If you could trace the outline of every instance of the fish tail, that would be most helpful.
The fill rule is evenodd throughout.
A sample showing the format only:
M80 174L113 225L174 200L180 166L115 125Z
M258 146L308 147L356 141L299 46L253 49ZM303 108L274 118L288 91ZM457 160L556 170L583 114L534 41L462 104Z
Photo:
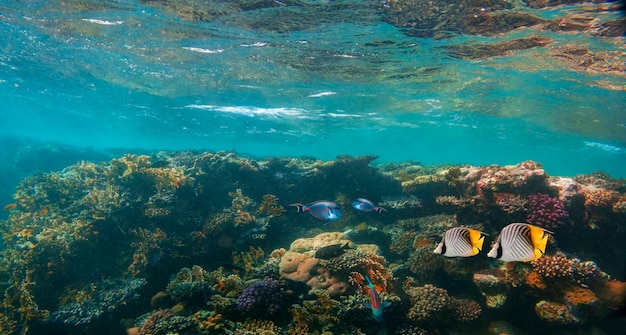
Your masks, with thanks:
M376 210L377 213L383 213L381 212L387 210L382 207L377 207Z
M295 204L290 204L287 206L295 206L297 209L297 213L301 213L304 206L303 204L297 203L293 203Z

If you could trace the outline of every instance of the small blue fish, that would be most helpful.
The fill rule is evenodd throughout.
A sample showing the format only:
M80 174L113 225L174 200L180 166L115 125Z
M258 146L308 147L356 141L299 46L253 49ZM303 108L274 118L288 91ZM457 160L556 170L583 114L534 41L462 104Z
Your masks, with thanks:
M372 212L374 211L380 213L385 209L381 207L376 206L372 201L362 198L358 198L352 202L352 204L353 208L359 212L360 215L363 212Z
M297 206L297 213L306 212L317 219L324 220L325 225L342 217L342 212L338 204L333 202L324 200L319 200L306 205L300 204L299 203L293 204L288 205L291 206Z
M380 297L375 287L367 275L365 278L367 280L368 286L370 290L369 294L370 298L370 302L365 305L372 309L373 316L376 321L381 321L383 316L383 309L387 307L392 304L389 302L385 302L381 304Z

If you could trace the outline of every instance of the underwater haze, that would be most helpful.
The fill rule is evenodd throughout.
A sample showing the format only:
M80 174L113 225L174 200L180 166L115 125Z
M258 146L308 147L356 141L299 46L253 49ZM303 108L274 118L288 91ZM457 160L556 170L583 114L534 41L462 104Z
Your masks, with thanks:
M626 131L623 21L621 5L615 2L542 8L515 2L468 1L427 8L419 1L88 1L4 1L0 3L0 33L4 42L0 48L0 99L2 103L0 134L98 149L133 148L156 150L231 150L256 156L283 155L332 159L339 155L377 154L382 162L416 160L428 164L514 164L528 159L541 162L550 174L571 175L602 170L618 177L626 176ZM498 15L514 12L529 18L496 20Z

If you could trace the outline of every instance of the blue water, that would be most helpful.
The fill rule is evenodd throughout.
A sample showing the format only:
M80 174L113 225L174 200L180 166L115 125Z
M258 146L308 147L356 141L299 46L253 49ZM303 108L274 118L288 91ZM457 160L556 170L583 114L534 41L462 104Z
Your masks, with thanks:
M572 175L602 170L616 177L626 177L626 76L613 73L605 74L580 72L564 65L557 58L549 57L550 47L519 51L507 56L465 61L449 56L442 47L467 42L486 43L538 35L551 39L554 46L578 43L596 51L623 51L624 37L599 37L583 33L562 33L522 29L497 37L457 36L444 40L411 37L381 19L379 2L372 1L370 7L354 13L344 9L335 13L321 10L329 3L318 1L302 2L298 7L301 12L320 10L326 16L319 22L310 15L297 18L284 17L284 29L262 23L270 11L262 10L226 15L204 22L189 19L154 3L127 1L0 1L0 135L100 149L131 148L154 150L183 150L188 149L231 150L255 156L310 156L331 160L337 155L377 154L380 162L417 160L425 164L457 163L470 164L513 164L526 160L540 161L551 175ZM616 12L595 13L602 19L616 18ZM561 10L542 14L547 17L564 15Z

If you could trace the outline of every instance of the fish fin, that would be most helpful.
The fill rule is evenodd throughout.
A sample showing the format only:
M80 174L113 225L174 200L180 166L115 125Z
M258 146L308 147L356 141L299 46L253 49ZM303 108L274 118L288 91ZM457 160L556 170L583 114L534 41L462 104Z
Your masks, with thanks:
M324 225L328 225L331 221L332 220L326 220L324 223Z
M371 309L372 307L371 303L370 302L366 302L365 301L364 306Z
M485 234L477 230L471 229L466 229L469 233L469 239L474 251L473 255L471 256L475 255L482 250L484 241L484 238Z
M528 226L530 230L530 235L534 250L534 258L532 259L537 259L541 257L545 252L548 239L548 233L552 233L540 227L529 225Z
M392 302L386 301L384 302L383 302L381 306L382 308L386 308L392 305Z
M287 206L293 206L297 207L297 213L300 213L304 210L302 210L304 206L303 204L297 203L293 203L295 204L290 204Z
M369 276L366 275L364 276L368 284L368 286L372 287L374 286L371 281L369 277Z

